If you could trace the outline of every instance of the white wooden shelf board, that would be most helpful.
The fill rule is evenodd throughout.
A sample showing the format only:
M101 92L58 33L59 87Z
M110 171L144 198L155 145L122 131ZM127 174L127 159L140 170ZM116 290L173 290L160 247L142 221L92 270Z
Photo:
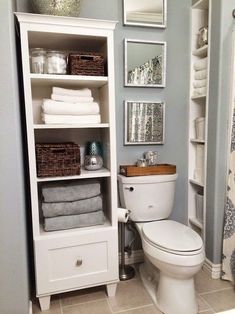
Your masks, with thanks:
M202 57L206 57L208 52L208 45L206 45L193 51L193 55L195 56Z
M192 96L191 99L193 100L195 100L200 99L198 100L206 98L206 95L202 95L198 96Z
M194 179L190 179L189 182L192 184L197 185L201 187L204 187L204 184L203 183L198 181Z
M101 232L108 229L107 228L113 227L112 226L110 220L106 217L105 223L102 225L91 226L89 227L75 228L64 230L52 231L48 232L44 230L42 225L40 225L40 234L39 238L35 236L35 240L39 239L41 237L50 239L71 236L71 235L74 236L77 234L81 235L82 234L88 234L91 232Z
M41 85L52 86L61 85L66 87L67 86L77 86L96 87L101 87L108 83L108 77L104 76L86 76L72 75L40 74L35 74L31 73L30 76L31 81L32 85L37 85L37 86Z
M193 139L190 139L190 142L192 143L199 144L197 143L204 144L205 144L205 140L195 139L191 138Z
M111 174L109 170L105 168L100 168L102 169L92 171L81 169L81 173L80 175L68 176L53 177L37 178L37 182L43 182L56 181L73 180L82 179L93 178L110 177Z
M192 8L195 9L208 10L208 0L199 0L193 4Z
M109 128L109 123L102 123L98 124L36 124L34 125L34 129L71 129L88 128Z
M202 222L201 222L195 217L190 217L189 220L189 222L202 230L203 229L203 225Z

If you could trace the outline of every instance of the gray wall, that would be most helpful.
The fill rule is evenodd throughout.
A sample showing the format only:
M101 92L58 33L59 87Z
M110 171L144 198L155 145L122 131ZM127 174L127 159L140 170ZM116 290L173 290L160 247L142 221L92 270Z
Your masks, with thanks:
M208 178L207 189L207 209L206 248L207 256L214 264L221 263L221 254L222 244L223 224L225 197L226 187L227 165L228 137L229 116L231 103L230 98L230 92L232 87L230 79L231 75L232 30L234 25L234 20L232 17L232 12L235 7L235 1L227 0L212 0L212 21L213 25L212 29L211 48L212 53L211 58L210 80L212 88L210 89L209 102L209 122L208 145L208 169L207 174Z
M189 55L190 21L189 8L191 1L187 0L178 1L168 0L168 24L166 30L123 26L122 21L122 0L87 0L82 2L81 17L116 20L119 22L115 35L116 98L117 143L118 165L132 163L146 151L151 149L159 151L159 162L176 163L179 176L176 189L175 207L171 218L186 223L187 219L187 139L188 107ZM214 263L221 263L221 252L225 193L226 186L227 134L229 107L229 80L231 41L231 31L233 23L231 13L235 6L235 0L212 0L212 27L211 85L210 97L208 147L208 179L207 190L208 194L207 208L206 249L208 258ZM123 88L123 38L167 41L167 75L166 88L162 89L146 88ZM148 100L155 101L162 100L166 102L166 133L165 144L161 146L123 146L123 139L124 124L123 119L123 100ZM17 10L26 12L31 10L27 0L18 0Z
M0 19L1 23L0 32L0 67L1 71L0 78L0 97L1 101L0 110L1 121L0 126L0 140L1 144L0 155L0 171L1 175L0 186L0 288L0 314L24 314L28 313L29 307L29 294L28 271L27 250L26 227L25 217L24 178L22 154L21 127L20 114L19 110L20 106L18 93L17 72L16 66L14 28L14 19L13 12L15 8L13 1L1 1Z

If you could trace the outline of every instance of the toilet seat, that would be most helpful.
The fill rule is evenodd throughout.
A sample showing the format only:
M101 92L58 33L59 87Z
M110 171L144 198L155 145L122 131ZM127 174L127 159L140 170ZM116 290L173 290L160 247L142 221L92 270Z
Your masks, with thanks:
M160 221L156 221L143 224L142 233L144 238L149 244L158 249L172 254L189 256L190 255L196 255L200 253L203 249L203 243L201 237L194 231L187 226L182 224L175 221L167 220Z

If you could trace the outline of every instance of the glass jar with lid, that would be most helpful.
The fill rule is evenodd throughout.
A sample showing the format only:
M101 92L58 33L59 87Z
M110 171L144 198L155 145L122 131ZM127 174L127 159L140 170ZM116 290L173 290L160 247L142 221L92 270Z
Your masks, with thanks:
M46 51L42 48L32 48L30 52L31 62L31 69L32 73L36 73L41 74L46 73Z
M67 55L66 53L61 51L52 50L47 52L47 73L50 74L66 74L67 72Z

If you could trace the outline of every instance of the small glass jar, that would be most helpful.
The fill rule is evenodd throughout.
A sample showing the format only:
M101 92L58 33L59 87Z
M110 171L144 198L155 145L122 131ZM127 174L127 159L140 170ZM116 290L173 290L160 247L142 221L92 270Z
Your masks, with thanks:
M59 51L48 51L47 54L47 73L50 74L66 74L67 72L67 55L65 52Z
M31 50L31 69L32 73L37 73L41 74L46 73L46 51L42 48L34 48L32 49Z

